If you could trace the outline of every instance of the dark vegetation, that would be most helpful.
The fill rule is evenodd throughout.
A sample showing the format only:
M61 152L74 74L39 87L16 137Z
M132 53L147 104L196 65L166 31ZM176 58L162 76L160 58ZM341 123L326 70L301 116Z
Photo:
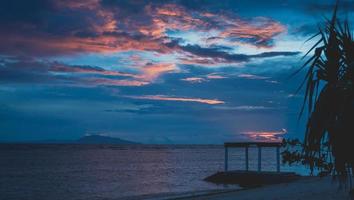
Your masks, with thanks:
M354 161L354 54L354 45L353 36L347 20L341 21L337 16L338 2L330 19L326 19L324 25L319 27L319 32L308 40L319 39L303 58L307 59L304 64L295 74L306 68L307 70L306 76L299 89L305 88L305 94L303 106L301 110L300 116L304 115L308 116L307 124L304 142L297 140L284 140L284 145L287 149L282 153L283 161L289 164L299 162L310 167L312 173L316 169L337 175L341 177L347 177L353 167ZM309 59L308 56L311 52L315 52Z

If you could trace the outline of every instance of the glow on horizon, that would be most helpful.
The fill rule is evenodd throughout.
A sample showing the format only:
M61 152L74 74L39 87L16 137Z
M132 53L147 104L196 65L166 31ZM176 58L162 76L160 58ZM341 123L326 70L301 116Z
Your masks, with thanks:
M225 102L220 100L214 99L208 99L196 98L178 97L174 97L163 95L144 95L142 96L126 96L124 97L135 99L155 100L166 101L172 101L191 102L195 102L200 103L213 105L218 104L224 104Z
M283 138L287 132L287 130L285 129L280 130L282 131L250 131L242 132L242 135L249 139L253 141L272 142L280 142Z

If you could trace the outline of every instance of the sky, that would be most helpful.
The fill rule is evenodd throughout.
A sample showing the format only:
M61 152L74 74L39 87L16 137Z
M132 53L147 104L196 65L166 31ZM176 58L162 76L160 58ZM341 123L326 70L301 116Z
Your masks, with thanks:
M335 2L331 0L165 0L148 1L144 0L10 0L1 0L0 8L0 141L69 140L92 134L100 134L150 144L220 144L226 141L275 141L283 137L292 138L303 138L305 119L297 120L304 96L295 92L303 77L304 71L293 77L289 76L304 63L301 58L315 41L303 42L315 33L325 17L329 17ZM339 7L341 17L353 17L354 0L342 0Z

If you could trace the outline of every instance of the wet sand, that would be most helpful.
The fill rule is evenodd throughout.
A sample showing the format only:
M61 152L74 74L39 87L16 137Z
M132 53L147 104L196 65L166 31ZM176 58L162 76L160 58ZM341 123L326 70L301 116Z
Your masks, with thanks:
M170 200L174 199L189 200L281 200L285 199L290 200L350 200L349 193L349 188L344 185L340 188L338 181L333 181L332 177L326 177L322 178L318 177L302 177L300 180L289 183L285 183L265 186L253 188L237 190L215 190L183 193L150 195L128 198L126 199L133 200L143 199L150 200Z
M293 182L267 186L231 192L222 193L218 194L212 194L183 198L184 199L193 199L197 200L201 199L206 200L235 200L233 199L242 200L280 200L284 199L291 200L302 200L306 199L313 200L350 200L349 193L349 188L345 188L345 186L339 187L338 181L333 181L331 177L320 178L318 177L305 177L300 180Z

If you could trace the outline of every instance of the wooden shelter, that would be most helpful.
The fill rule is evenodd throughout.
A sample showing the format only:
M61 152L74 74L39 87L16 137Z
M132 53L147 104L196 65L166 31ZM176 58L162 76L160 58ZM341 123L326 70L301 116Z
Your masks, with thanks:
M225 153L225 169L224 167L225 172L228 171L228 161L229 157L228 152L229 148L245 148L245 167L246 171L249 171L249 148L254 147L258 148L258 172L261 172L262 152L262 147L272 147L276 148L275 154L276 158L276 170L279 174L280 170L280 148L282 144L281 142L234 142L230 143L224 143Z

